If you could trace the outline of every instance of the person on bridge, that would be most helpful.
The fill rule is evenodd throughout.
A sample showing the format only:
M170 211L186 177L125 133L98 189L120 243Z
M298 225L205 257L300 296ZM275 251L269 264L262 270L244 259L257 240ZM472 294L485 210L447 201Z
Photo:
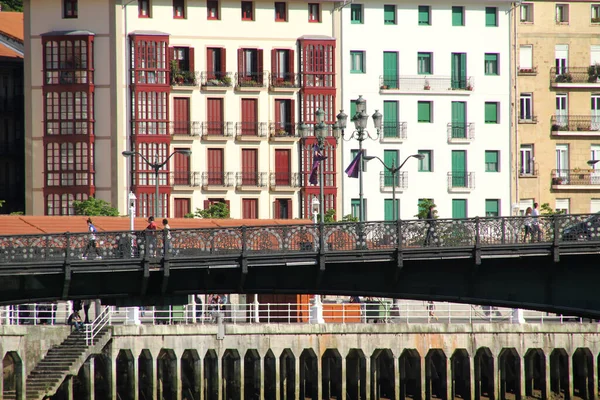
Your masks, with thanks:
M146 228L146 247L147 245L146 251L148 252L149 256L154 257L156 253L156 234L157 226L154 220L154 216L149 216L148 221L149 225Z
M532 219L531 215L532 213L532 209L531 207L527 207L525 214L525 220L524 224L525 226L525 230L523 242L526 243L529 236L530 241L533 241L533 234Z
M426 237L424 242L424 246L428 246L430 245L432 240L435 240L434 235L435 237L435 209L434 211L435 206L430 204L429 209L426 218L428 222L427 223L427 228Z
M88 242L83 253L82 259L87 260L88 254L92 248L96 254L97 259L102 259L101 255L97 247L96 242L96 235L97 229L93 224L91 218L88 218L87 221L88 226L88 230L90 233Z
M164 247L166 248L169 253L173 252L172 251L171 244L171 239L172 237L170 231L170 227L168 221L169 220L165 218L162 220L164 237L165 242L166 242Z
M533 204L533 209L531 214L533 218L532 223L532 236L533 234L532 241L538 240L536 241L541 242L541 239L542 233L540 225L539 220L540 213L538 208L538 204L537 202Z

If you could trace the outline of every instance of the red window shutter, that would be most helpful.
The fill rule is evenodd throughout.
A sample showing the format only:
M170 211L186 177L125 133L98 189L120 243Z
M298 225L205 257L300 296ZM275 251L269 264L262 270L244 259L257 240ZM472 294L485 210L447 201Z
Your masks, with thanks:
M292 219L293 218L292 207L292 201L291 199L287 199L287 217L288 219Z
M262 74L264 69L263 64L263 49L258 49L257 52L257 71L259 75Z
M276 199L273 203L274 205L274 214L273 218L276 219L278 219L280 215L280 204L279 200Z
M231 209L230 202L229 200L225 200L225 205L226 203L227 209L229 210L229 214L231 217Z
M194 52L194 48L190 46L189 51L189 71L191 72L195 71L195 64L194 60L195 60Z
M169 59L169 67L170 65L170 61L174 60L176 59L175 54L175 48L173 47L169 47L168 55Z
M212 71L213 67L213 58L214 50L211 48L207 48L206 55L207 63L206 67L207 73L207 79L214 79L215 71Z
M242 74L244 71L244 56L243 49L238 49L238 74Z
M289 70L290 74L294 74L295 67L295 63L294 50L289 50L288 54L289 60L288 61L289 66Z
M209 208L210 206L210 201L208 200L204 200L203 205L203 206L205 210Z
M293 136L294 134L295 136L295 109L296 111L295 104L295 100L293 99L291 99L289 103L290 105L289 116L290 128Z
M281 105L282 100L275 100L275 110L274 114L275 114L274 118L275 120L275 125L278 129L279 128L279 124L281 120L280 117L280 112L279 112Z
M279 76L279 72L277 64L277 51L276 49L272 49L271 52L271 74L277 77Z

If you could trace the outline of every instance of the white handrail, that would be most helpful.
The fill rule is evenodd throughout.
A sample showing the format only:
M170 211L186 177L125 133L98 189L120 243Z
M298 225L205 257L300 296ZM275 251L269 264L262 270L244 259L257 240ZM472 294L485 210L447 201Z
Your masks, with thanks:
M104 308L91 324L85 324L84 329L86 340L86 344L89 346L93 344L93 340L98 334L105 326L110 325L112 313L111 307L105 306Z

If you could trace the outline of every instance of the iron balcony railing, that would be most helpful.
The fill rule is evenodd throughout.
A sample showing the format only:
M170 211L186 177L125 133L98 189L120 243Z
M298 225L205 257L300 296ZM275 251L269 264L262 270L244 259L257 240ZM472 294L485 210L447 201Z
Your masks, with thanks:
M392 190L394 185L397 189L406 189L408 186L408 176L407 171L399 171L393 176L390 172L384 171L380 173L380 186L381 190Z
M201 132L201 123L198 121L169 121L169 135L190 136L199 136Z
M296 137L297 134L296 125L292 123L272 122L269 125L269 136L273 138L282 137L280 138L289 137Z
M237 138L244 137L266 137L268 129L268 124L264 122L239 122L235 124L235 135Z
M202 138L209 137L233 137L234 126L235 127L233 122L215 121L205 121L201 123L201 128L200 133Z
M462 77L456 78L445 76L423 75L412 76L382 75L380 78L380 90L422 91L444 91L457 90L472 91L474 88L474 77Z
M596 116L572 115L553 115L551 118L551 128L552 132L568 131L571 132L596 132L600 131L600 115Z
M233 187L233 172L212 171L202 172L202 187Z
M595 66L583 67L569 67L561 68L551 67L550 72L550 80L551 86L555 86L558 84L576 84L581 83L600 84L600 66L593 65Z
M447 177L448 175L448 189L462 189L460 188L469 189L474 189L475 185L475 172L448 172Z
M533 177L538 175L538 171L536 163L532 160L529 161L524 163L520 163L519 168L519 176L524 177Z
M270 87L275 88L300 88L300 81L299 76L301 75L297 73L285 72L272 72L270 75Z
M473 140L475 131L475 123L455 122L451 122L447 124L448 142L466 140Z
M232 87L233 78L232 80L233 72L215 71L202 71L200 77L200 84L202 88L207 88L212 87L217 88L221 87L226 88Z
M299 187L299 173L281 172L270 172L270 187Z
M201 182L201 176L199 172L189 171L172 171L170 174L170 186L188 186L192 187L196 186L200 186Z
M237 72L235 78L236 88L264 88L267 80L265 77L267 72Z
M600 170L590 169L554 169L552 172L552 185L556 186L581 185L579 186L594 185L600 185Z
M244 171L242 172L236 172L236 187L252 187L263 188L267 186L267 172Z
M538 71L537 65L530 68L524 68L519 66L517 69L518 76L519 75L537 75Z
M407 122L383 122L383 131L380 137L381 142L382 141L394 139L407 139Z
M522 115L519 115L518 123L523 124L536 124L538 121L537 116L529 114L530 115L526 115L520 114Z
M170 75L171 75L171 86L198 86L198 81L199 73L195 71L172 71Z

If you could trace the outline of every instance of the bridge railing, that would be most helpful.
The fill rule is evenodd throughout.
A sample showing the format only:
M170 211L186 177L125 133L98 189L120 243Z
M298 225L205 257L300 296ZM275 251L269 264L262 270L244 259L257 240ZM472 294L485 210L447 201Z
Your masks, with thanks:
M380 221L359 223L312 224L279 226L261 226L171 230L169 234L163 231L149 231L99 232L95 234L95 242L91 242L90 233L72 233L33 235L0 236L0 263L29 263L39 261L64 261L155 257L162 258L167 252L171 258L209 256L216 254L268 253L277 254L308 252L329 252L358 250L371 251L396 249L399 245L403 248L416 248L428 246L453 247L508 245L536 242L549 243L579 240L600 241L600 214L542 216L535 218L522 216L455 219Z

